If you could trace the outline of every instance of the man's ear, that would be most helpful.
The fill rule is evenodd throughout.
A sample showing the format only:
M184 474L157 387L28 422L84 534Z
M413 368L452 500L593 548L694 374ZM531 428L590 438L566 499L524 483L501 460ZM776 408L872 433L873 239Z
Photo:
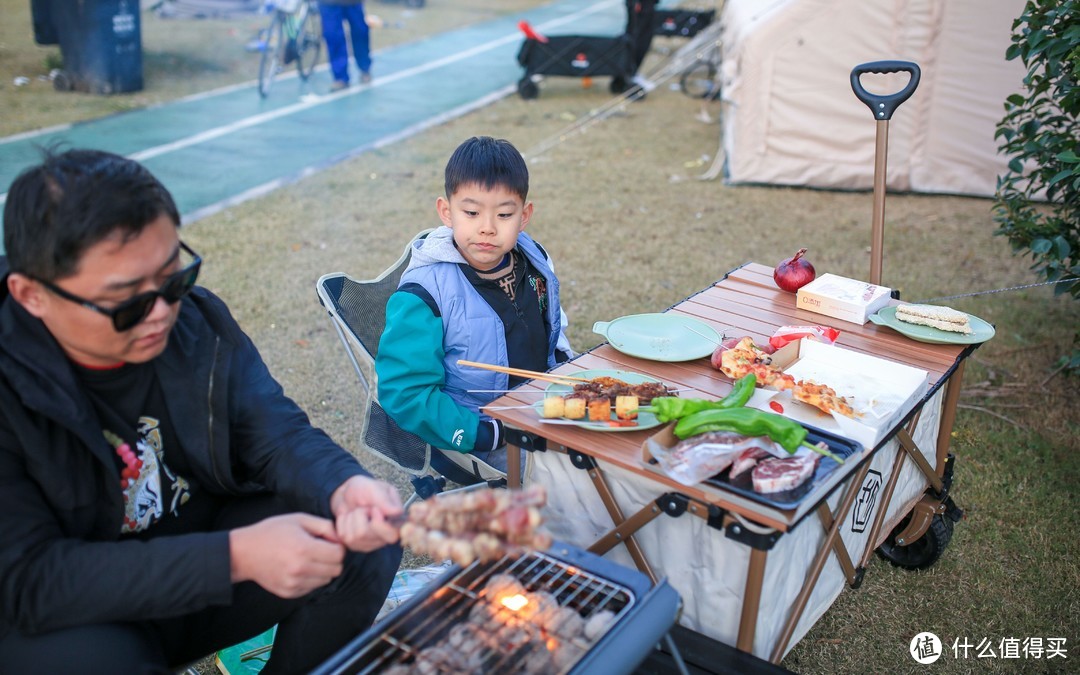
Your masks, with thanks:
M48 299L44 297L45 291L44 287L39 283L26 276L19 273L10 273L7 279L8 290L14 300L24 307L30 314L38 318L43 315Z
M437 197L436 210L441 221L448 227L452 227L450 203L445 197Z

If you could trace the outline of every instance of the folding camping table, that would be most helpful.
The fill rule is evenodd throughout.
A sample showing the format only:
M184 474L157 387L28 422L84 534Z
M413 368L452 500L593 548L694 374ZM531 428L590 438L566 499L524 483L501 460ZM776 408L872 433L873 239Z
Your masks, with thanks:
M547 384L533 380L492 402L490 414L506 424L510 445L529 450L525 480L547 485L552 512L548 522L559 537L598 553L624 559L655 579L667 577L684 597L683 626L777 664L847 586L857 587L874 551L910 513L914 522L905 533L911 541L927 530L925 521L953 507L948 495L952 459L948 452L965 359L977 345L922 344L874 323L859 325L834 320L796 308L793 295L776 288L770 267L749 262L727 274L722 280L666 310L701 320L734 337L750 336L764 344L780 325L828 324L842 330L836 345L925 370L930 374L929 391L876 446L853 455L794 508L777 508L712 485L687 486L675 481L644 460L642 443L659 429L603 433L574 426L544 423L533 408ZM706 357L686 362L661 362L631 357L604 343L553 370L566 375L582 370L613 369L643 374L684 390L681 396L723 397L731 388L731 380L712 367ZM521 483L520 453L510 451L510 486Z

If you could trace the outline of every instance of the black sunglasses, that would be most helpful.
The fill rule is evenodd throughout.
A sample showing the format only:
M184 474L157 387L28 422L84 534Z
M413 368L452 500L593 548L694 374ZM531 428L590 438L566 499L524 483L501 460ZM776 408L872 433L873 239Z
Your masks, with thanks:
M182 269L169 276L159 289L138 294L120 303L111 309L105 308L73 294L47 281L37 280L56 295L111 318L114 329L118 332L125 332L142 322L151 311L158 298L163 298L168 304L173 304L188 294L196 282L202 261L201 257L181 241L179 246L195 259Z

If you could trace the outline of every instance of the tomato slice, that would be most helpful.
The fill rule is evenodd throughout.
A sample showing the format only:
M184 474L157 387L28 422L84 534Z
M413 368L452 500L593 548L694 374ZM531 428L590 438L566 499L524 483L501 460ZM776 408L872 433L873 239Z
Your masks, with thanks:
M774 400L769 402L769 407L774 411L781 414L784 412L783 406L777 401Z

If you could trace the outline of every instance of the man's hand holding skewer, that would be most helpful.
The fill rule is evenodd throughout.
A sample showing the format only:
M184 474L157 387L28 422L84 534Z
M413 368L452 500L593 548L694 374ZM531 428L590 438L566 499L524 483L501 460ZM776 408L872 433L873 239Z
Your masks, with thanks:
M396 489L388 483L364 476L354 476L345 481L331 496L330 505L335 518L335 527L338 537L347 548L354 551L369 552L398 541L400 519L403 513L402 501Z

